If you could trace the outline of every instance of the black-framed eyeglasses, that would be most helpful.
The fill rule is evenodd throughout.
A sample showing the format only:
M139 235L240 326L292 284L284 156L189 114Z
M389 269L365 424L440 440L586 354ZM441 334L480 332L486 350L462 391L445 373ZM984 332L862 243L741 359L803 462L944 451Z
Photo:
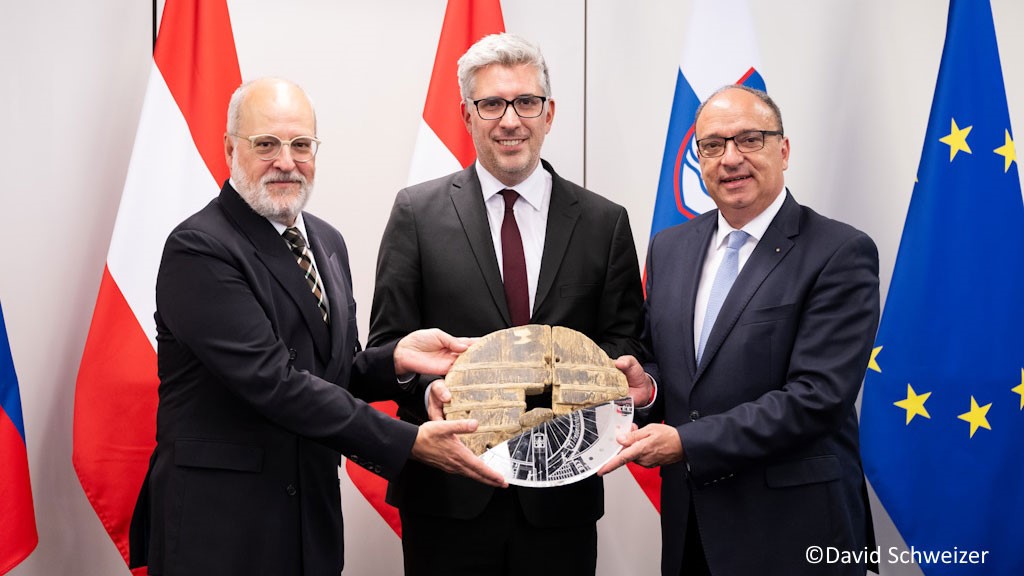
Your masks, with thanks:
M518 116L525 119L539 117L543 112L547 97L534 95L523 95L510 100L497 97L491 97L470 101L475 107L480 118L484 120L497 120L504 116L509 105L511 105Z
M296 162L303 163L308 162L314 158L317 152L320 140L311 136L298 136L289 140L283 141L277 136L270 134L260 134L248 136L243 136L236 133L231 136L248 140L256 156L261 160L270 161L278 157L285 146L290 147L292 159Z
M738 151L743 152L754 152L763 149L765 142L765 136L782 136L784 132L767 130L753 130L743 132L732 137L710 137L702 139L696 141L697 150L701 157L710 158L722 156L725 152L728 141L733 141Z

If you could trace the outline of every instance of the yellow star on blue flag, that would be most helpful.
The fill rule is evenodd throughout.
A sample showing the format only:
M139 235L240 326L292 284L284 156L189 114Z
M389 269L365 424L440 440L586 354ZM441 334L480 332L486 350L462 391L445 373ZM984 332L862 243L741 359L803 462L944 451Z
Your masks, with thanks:
M884 371L875 364L866 374L862 403L861 434L864 468L878 496L908 546L921 550L989 550L985 564L948 566L921 566L926 574L1024 574L1024 489L1024 382L1024 206L991 8L987 0L951 0L945 45L918 172L875 345L885 345Z

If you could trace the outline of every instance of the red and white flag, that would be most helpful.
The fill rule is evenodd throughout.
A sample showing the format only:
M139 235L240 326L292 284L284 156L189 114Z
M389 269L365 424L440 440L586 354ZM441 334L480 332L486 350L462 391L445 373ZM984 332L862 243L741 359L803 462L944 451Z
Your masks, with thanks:
M129 554L128 531L134 507L154 447L158 384L155 338L155 282L164 242L173 227L210 201L230 174L222 153L227 107L231 94L241 81L226 1L222 0L166 0L133 152L76 384L74 415L73 464L87 497L126 562Z
M414 184L446 175L469 166L476 158L473 142L460 116L459 105L461 99L457 76L457 61L476 41L487 35L504 31L503 17L499 0L449 0L446 10L410 170L409 183ZM346 459L346 470L353 483L373 507L396 533L401 537L401 524L397 510L385 503L386 481ZM373 406L395 417L397 407L394 402L380 402Z

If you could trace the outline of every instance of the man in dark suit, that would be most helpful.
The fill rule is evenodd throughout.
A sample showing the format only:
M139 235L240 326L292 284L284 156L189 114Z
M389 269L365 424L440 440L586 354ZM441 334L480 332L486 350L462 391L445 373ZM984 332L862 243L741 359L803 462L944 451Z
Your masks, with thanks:
M558 176L549 163L540 160L540 149L554 117L547 67L538 47L512 34L485 36L459 59L462 116L474 142L478 161L468 169L399 191L380 248L369 338L370 345L386 345L423 326L435 326L459 336L478 336L527 323L566 326L585 333L613 357L638 353L642 299L638 261L625 209ZM603 514L603 484L595 477L562 488L494 490L483 484L410 463L389 487L388 501L400 509L407 575L594 574L596 563L596 522ZM432 377L414 381L411 394L399 399L401 418L416 423L428 419L425 395L432 418L441 418L440 402L450 397L442 381Z
M815 546L855 552L874 549L874 539L859 451L857 414L854 405L865 372L879 317L878 264L876 245L862 232L803 207L785 190L783 178L790 150L778 108L765 92L730 85L716 92L698 109L695 129L703 181L718 209L660 233L651 241L646 268L645 339L654 360L642 366L634 359L620 360L638 406L654 405L637 412L652 423L621 439L627 448L599 473L606 473L628 461L662 468L662 574L766 575L865 574L865 564L815 564Z
M396 372L445 373L455 354L469 345L438 330L422 331L392 345L360 352L347 251L341 234L325 222L302 210L313 186L316 147L314 110L302 89L281 79L263 79L242 85L231 99L225 149L232 176L215 200L174 229L166 243L156 285L159 388L157 443L132 525L133 565L147 565L153 575L245 574L338 575L343 567L343 534L338 474L340 452L388 479L414 459L497 486L504 481L463 446L454 434L476 426L474 422L428 423L418 428L386 417L354 397L369 398L397 386Z

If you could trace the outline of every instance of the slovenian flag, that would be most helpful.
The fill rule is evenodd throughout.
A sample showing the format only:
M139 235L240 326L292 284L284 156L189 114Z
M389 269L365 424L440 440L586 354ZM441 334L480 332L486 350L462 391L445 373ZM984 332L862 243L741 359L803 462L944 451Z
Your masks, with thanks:
M715 207L702 182L694 136L694 117L699 104L718 88L727 84L742 84L762 90L767 89L758 70L760 63L752 16L747 0L695 0L691 12L679 69L660 174L650 234L651 238L663 229L679 224ZM656 509L660 511L660 477L658 469L649 469L630 463L628 467Z
M155 282L164 242L174 226L212 200L230 174L222 151L229 98L241 81L227 6L224 0L166 0L138 130L77 381L74 407L73 464L89 501L127 563L129 524L155 442L158 377L155 339Z
M727 84L742 84L765 91L765 84L758 70L759 59L752 17L747 0L697 0L693 5L677 80L659 182L651 231L651 237L664 228L681 223L715 207L702 182L694 140L694 118L698 105L716 89Z
M0 575L7 573L28 556L35 548L38 542L28 464L25 429L18 384L2 309L0 307L0 495Z

